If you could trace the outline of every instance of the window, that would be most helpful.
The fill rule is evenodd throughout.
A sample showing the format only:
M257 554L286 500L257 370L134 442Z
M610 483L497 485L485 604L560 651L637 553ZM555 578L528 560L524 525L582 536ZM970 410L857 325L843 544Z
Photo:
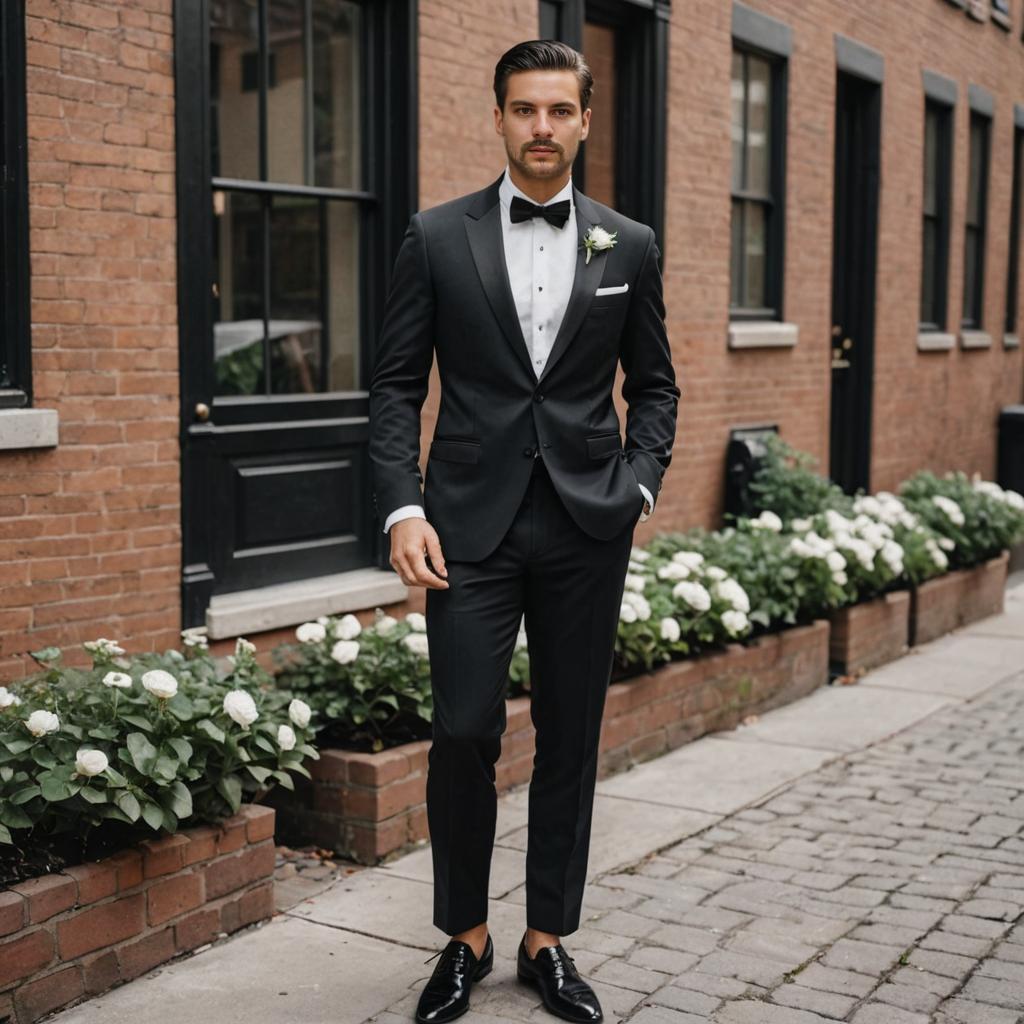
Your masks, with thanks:
M950 227L952 141L953 107L929 98L925 104L924 169L922 246L922 271L920 297L920 330L944 331L947 317L949 231Z
M0 311L0 408L20 408L31 404L29 305L29 256L26 140L24 0L3 3L0 15L0 169L0 221L3 227L0 242L0 279L3 289Z
M783 243L783 140L784 111L783 106L785 62L738 46L732 52L731 97L731 200L730 319L782 319Z
M984 285L984 260L990 133L990 118L973 109L970 114L969 167L965 237L962 327L977 329L982 328Z
M1016 334L1017 326L1019 295L1019 286L1021 209L1024 166L1024 127L1017 126L1014 130L1011 211L1006 308L1005 333Z

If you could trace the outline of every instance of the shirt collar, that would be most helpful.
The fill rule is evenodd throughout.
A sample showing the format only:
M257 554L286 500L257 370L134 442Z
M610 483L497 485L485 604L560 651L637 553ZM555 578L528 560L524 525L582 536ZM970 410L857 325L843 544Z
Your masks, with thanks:
M506 209L510 206L513 196L518 196L532 203L534 201L512 182L508 165L507 164L499 188L499 200ZM574 212L573 187L571 174L569 179L562 190L545 203L540 205L546 206L565 199L569 199L570 207L570 215Z

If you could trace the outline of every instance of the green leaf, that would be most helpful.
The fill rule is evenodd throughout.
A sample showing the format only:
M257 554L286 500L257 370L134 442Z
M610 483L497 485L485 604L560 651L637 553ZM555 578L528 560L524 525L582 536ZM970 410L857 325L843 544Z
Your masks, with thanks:
M193 754L193 747L187 740L181 737L172 737L167 742L177 755L179 760L186 765L191 761Z
M120 720L148 732L153 730L153 723L147 718L141 715L133 714L119 714Z
M30 828L34 823L32 818L19 808L10 806L0 810L0 822L5 825L11 828Z
M157 756L156 748L152 744L145 736L137 732L132 732L127 737L127 746L130 753L132 762L139 772L149 775Z
M193 717L194 711L192 702L189 698L179 691L168 703L168 710L177 718L181 721L189 721Z
M9 830L4 825L0 824L0 843L13 844L13 839Z
M276 770L273 773L274 778L286 789L290 791L294 791L294 783L291 777L286 771Z
M181 781L175 781L169 789L170 798L170 808L178 818L189 818L193 812L193 805L191 792Z
M17 805L25 803L42 793L39 785L34 784L15 792L10 798L10 803Z
M23 752L29 748L35 743L35 738L26 738L21 739L15 738L5 740L4 744L10 753L14 754L18 754Z
M245 765L246 769L260 784L264 783L268 777L272 775L272 770L268 768L254 765Z
M178 761L172 758L162 755L157 758L152 771L153 778L158 778L166 782L170 782L176 777L178 768Z
M208 719L203 719L198 722L196 726L197 730L202 732L210 738L220 743L225 742L225 733L211 721Z
M83 786L79 791L78 795L82 797L86 802L94 804L107 803L107 797L104 791L87 786Z
M128 786L128 780L124 775L111 766L109 766L103 774L113 786L121 788Z
M59 647L54 646L50 646L35 652L30 652L30 656L38 662L45 665L51 662L57 662L61 660L62 653Z
M163 825L164 815L163 809L156 803L147 800L142 807L142 817L151 828L155 831L159 830Z
M72 795L72 791L68 782L60 778L53 775L47 775L43 780L41 786L41 794L46 801L51 802L56 802L66 799Z
M241 804L242 790L242 786L241 781L237 775L229 775L219 779L216 785L216 789L224 798L228 803L233 813L237 812Z
M162 823L164 828L172 834L178 830L178 817L169 809L163 806L162 811Z
M47 768L55 768L59 763L59 759L54 752L43 746L37 745L32 751L32 758L40 767Z
M266 737L257 735L254 741L257 747L271 754L276 755L277 749L273 743L269 741Z
M138 800L133 794L126 790L118 793L115 799L115 804L123 813L127 818L128 822L135 823L139 818L141 814L141 808Z

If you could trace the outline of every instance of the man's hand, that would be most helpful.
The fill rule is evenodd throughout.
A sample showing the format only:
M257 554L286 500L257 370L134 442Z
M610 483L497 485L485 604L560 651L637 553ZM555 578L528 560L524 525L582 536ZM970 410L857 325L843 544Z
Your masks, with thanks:
M443 578L447 573L437 533L425 518L411 517L394 524L390 529L391 545L390 563L407 586L422 586L437 589L448 589L449 585ZM425 550L436 574L426 563Z

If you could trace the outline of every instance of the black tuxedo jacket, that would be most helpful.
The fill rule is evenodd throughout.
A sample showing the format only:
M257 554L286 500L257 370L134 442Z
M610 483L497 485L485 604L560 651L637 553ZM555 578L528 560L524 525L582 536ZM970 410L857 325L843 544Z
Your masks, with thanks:
M479 561L491 553L506 533L525 493L538 445L556 491L581 529L596 539L609 539L639 519L644 503L640 482L656 497L672 454L679 394L666 332L658 251L652 230L573 190L579 247L570 299L542 374L536 378L509 284L501 231L498 178L487 188L413 215L396 261L370 387L370 457L375 511L381 521L402 504L422 504L447 560ZM424 477L420 472L420 415L435 351L441 387L439 410ZM588 264L582 238L593 224L617 234L615 247L593 254ZM612 393L618 361L624 368L623 395L627 403L624 449ZM596 290L624 285L629 288L595 297Z

